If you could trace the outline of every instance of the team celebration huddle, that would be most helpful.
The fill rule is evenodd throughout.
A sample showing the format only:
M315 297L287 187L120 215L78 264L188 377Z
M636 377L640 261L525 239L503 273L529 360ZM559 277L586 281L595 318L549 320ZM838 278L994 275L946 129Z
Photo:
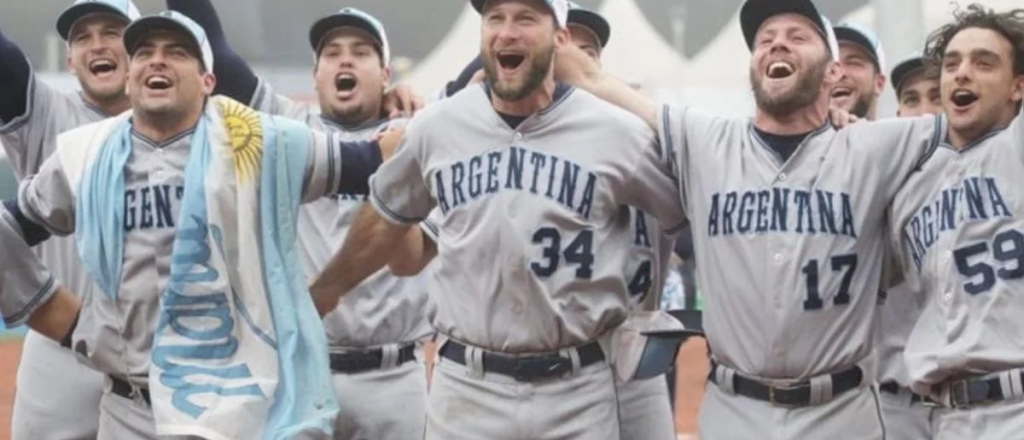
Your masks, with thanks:
M403 440L675 440L673 405L666 382L682 343L692 337L707 339L706 378L697 420L700 440L807 439L823 440L1024 439L1024 222L1014 215L1024 210L1024 122L1024 11L962 4L910 54L891 67L875 32L855 24L833 24L811 0L745 0L738 10L756 108L750 118L721 118L682 103L658 100L601 68L615 19L564 0L470 0L480 17L479 55L434 95L421 97L409 86L393 80L387 26L369 12L347 6L310 24L308 34L316 105L286 98L233 50L211 0L166 0L166 11L141 12L130 0L76 0L55 21L82 91L66 94L41 80L18 45L0 33L0 139L19 181L17 195L0 206L0 307L6 326L28 326L12 420L13 440L284 439ZM660 307L678 238L691 233L703 306L702 325L680 319ZM879 117L878 99L887 86L897 95L897 118Z

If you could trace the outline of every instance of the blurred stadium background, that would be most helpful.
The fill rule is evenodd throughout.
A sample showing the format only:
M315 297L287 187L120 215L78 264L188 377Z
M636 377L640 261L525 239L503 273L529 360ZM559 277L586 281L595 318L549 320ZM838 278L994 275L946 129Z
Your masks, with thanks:
M313 102L311 56L306 35L311 22L344 6L356 6L378 17L387 28L392 49L395 80L412 85L420 94L430 94L456 75L479 50L479 17L465 0L354 0L342 1L214 0L232 46L281 93ZM656 97L681 102L722 115L743 117L752 114L753 103L748 84L748 53L741 36L737 14L743 0L575 0L580 4L599 11L612 23L612 37L603 57L605 68ZM854 22L873 28L882 40L889 65L920 48L927 33L948 20L958 3L947 0L815 0L822 12L835 23ZM21 46L44 81L68 90L76 90L78 82L66 72L65 45L54 29L55 19L71 0L36 0L29 2L5 1L0 10L0 31ZM0 440L7 440L7 420L23 328L0 332ZM0 150L0 198L14 197L16 186L8 162ZM134 0L144 14L166 9L164 0ZM880 106L880 116L891 116L896 106L888 84ZM1020 0L979 0L984 5L998 9L1021 7ZM685 402L683 412L693 411L695 402ZM689 431L691 421L681 421L680 430ZM960 1L958 6L964 7L971 1Z

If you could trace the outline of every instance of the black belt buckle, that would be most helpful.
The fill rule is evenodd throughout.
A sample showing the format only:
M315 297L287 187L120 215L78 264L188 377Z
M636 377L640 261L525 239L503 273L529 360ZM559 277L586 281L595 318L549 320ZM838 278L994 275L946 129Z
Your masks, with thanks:
M991 401L989 394L989 384L984 380L970 381L972 380L960 380L950 384L949 397L950 403L950 407L956 409L962 409L980 403L985 403Z
M768 385L768 401L771 406L780 407L786 407L790 408L795 407L804 406L798 402L793 402L793 398L794 392L806 386L801 384L789 385L778 386ZM778 392L782 394L779 395L775 394Z
M556 355L551 356L533 357L514 360L513 377L517 382L529 382L539 378L545 378L559 376L570 371L572 366L571 359Z

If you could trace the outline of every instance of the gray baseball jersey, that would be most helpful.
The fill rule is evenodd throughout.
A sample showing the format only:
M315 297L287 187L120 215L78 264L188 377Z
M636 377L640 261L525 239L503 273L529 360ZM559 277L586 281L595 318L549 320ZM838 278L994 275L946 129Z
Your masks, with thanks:
M75 350L88 356L99 370L128 378L140 386L147 386L146 377L149 371L153 326L158 316L159 300L169 278L172 248L184 185L184 170L189 156L192 130L158 144L133 132L133 149L125 170L124 264L118 299L114 301L92 294L91 313L81 315L95 319L88 334L76 331ZM58 156L45 160L38 174L26 180L20 187L18 201L19 208L29 220L44 227L55 235L67 235L75 232L75 196ZM332 135L314 131L310 157L307 165L303 201L307 203L335 191L342 183L344 176L336 170L342 170L343 154L339 154L339 141ZM74 130L61 136L75 136Z
M827 125L809 134L785 162L754 130L750 120L716 118L693 109L662 106L659 116L659 137L671 154L685 211L689 214L693 230L698 284L705 293L704 324L716 360L747 375L771 378L804 379L853 365L873 355L872 331L884 252L885 210L901 183L937 142L937 125L932 117L857 123L839 132Z
M908 337L924 305L925 295L919 291L912 290L904 283L888 289L884 305L879 310L876 344L876 348L879 355L879 370L878 379L879 383L894 382L903 387L909 387L909 378L903 354Z
M19 180L38 172L41 165L54 151L58 134L76 127L101 120L107 117L102 110L87 103L79 92L73 93L62 92L51 87L33 74L30 80L25 114L3 124L0 128L0 140ZM93 284L79 262L74 237L56 237L33 248L58 279L77 294L83 295L93 288Z
M661 295L664 288L668 267L673 246L673 240L666 236L655 218L634 207L629 207L630 227L630 239L629 244L630 256L627 260L626 279L631 305L642 310L652 311L660 308Z
M989 134L958 151L947 145L940 146L918 172L913 173L894 201L892 209L892 233L900 239L902 262L909 284L925 293L925 306L906 344L905 355L912 388L919 393L929 393L931 386L951 378L1024 367L1024 323L1021 319L1020 295L1024 290L1024 221L1015 214L1024 211L1024 200L1020 195L1020 177L1024 172L1024 117L1019 116L1004 130Z
M427 338L432 332L426 317L427 294L423 276L397 278L384 268L366 279L343 298L336 310L325 317L324 323L329 343L337 347L365 347L410 342ZM366 195L341 194L319 199L300 208L298 223L298 240L304 269L311 280L318 275L341 246L357 213L366 200ZM344 140L366 140L388 127L389 121L382 119L354 127L346 127L324 118L311 106L274 93L266 83L261 81L254 95L252 107L261 111L302 121L314 129L332 133Z
M626 260L628 216L619 208L624 205L637 206L666 225L681 225L683 218L665 155L658 147L651 129L636 117L581 90L560 88L552 105L511 128L493 108L484 85L476 85L420 111L410 123L396 155L371 178L371 203L385 219L407 225L421 221L436 206L439 210L438 257L430 274L431 322L438 331L453 338L489 350L509 352L550 351L591 341L621 323L629 306L627 284L623 276Z

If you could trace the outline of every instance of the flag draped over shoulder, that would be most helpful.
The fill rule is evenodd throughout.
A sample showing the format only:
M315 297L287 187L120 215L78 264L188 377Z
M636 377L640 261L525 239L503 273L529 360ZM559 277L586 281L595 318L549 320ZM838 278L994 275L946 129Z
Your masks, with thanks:
M326 338L296 256L296 221L312 134L306 126L298 122L262 114L226 97L211 97L194 134L185 173L184 190L173 248L170 278L160 300L160 315L155 325L149 382L158 435L193 435L212 440L258 439L287 440L299 433L330 437L338 407L331 387ZM124 167L131 153L131 122L129 113L84 127L76 136L60 138L58 147L72 187L76 189L76 237L85 267L109 299L117 298L121 278L124 206Z

